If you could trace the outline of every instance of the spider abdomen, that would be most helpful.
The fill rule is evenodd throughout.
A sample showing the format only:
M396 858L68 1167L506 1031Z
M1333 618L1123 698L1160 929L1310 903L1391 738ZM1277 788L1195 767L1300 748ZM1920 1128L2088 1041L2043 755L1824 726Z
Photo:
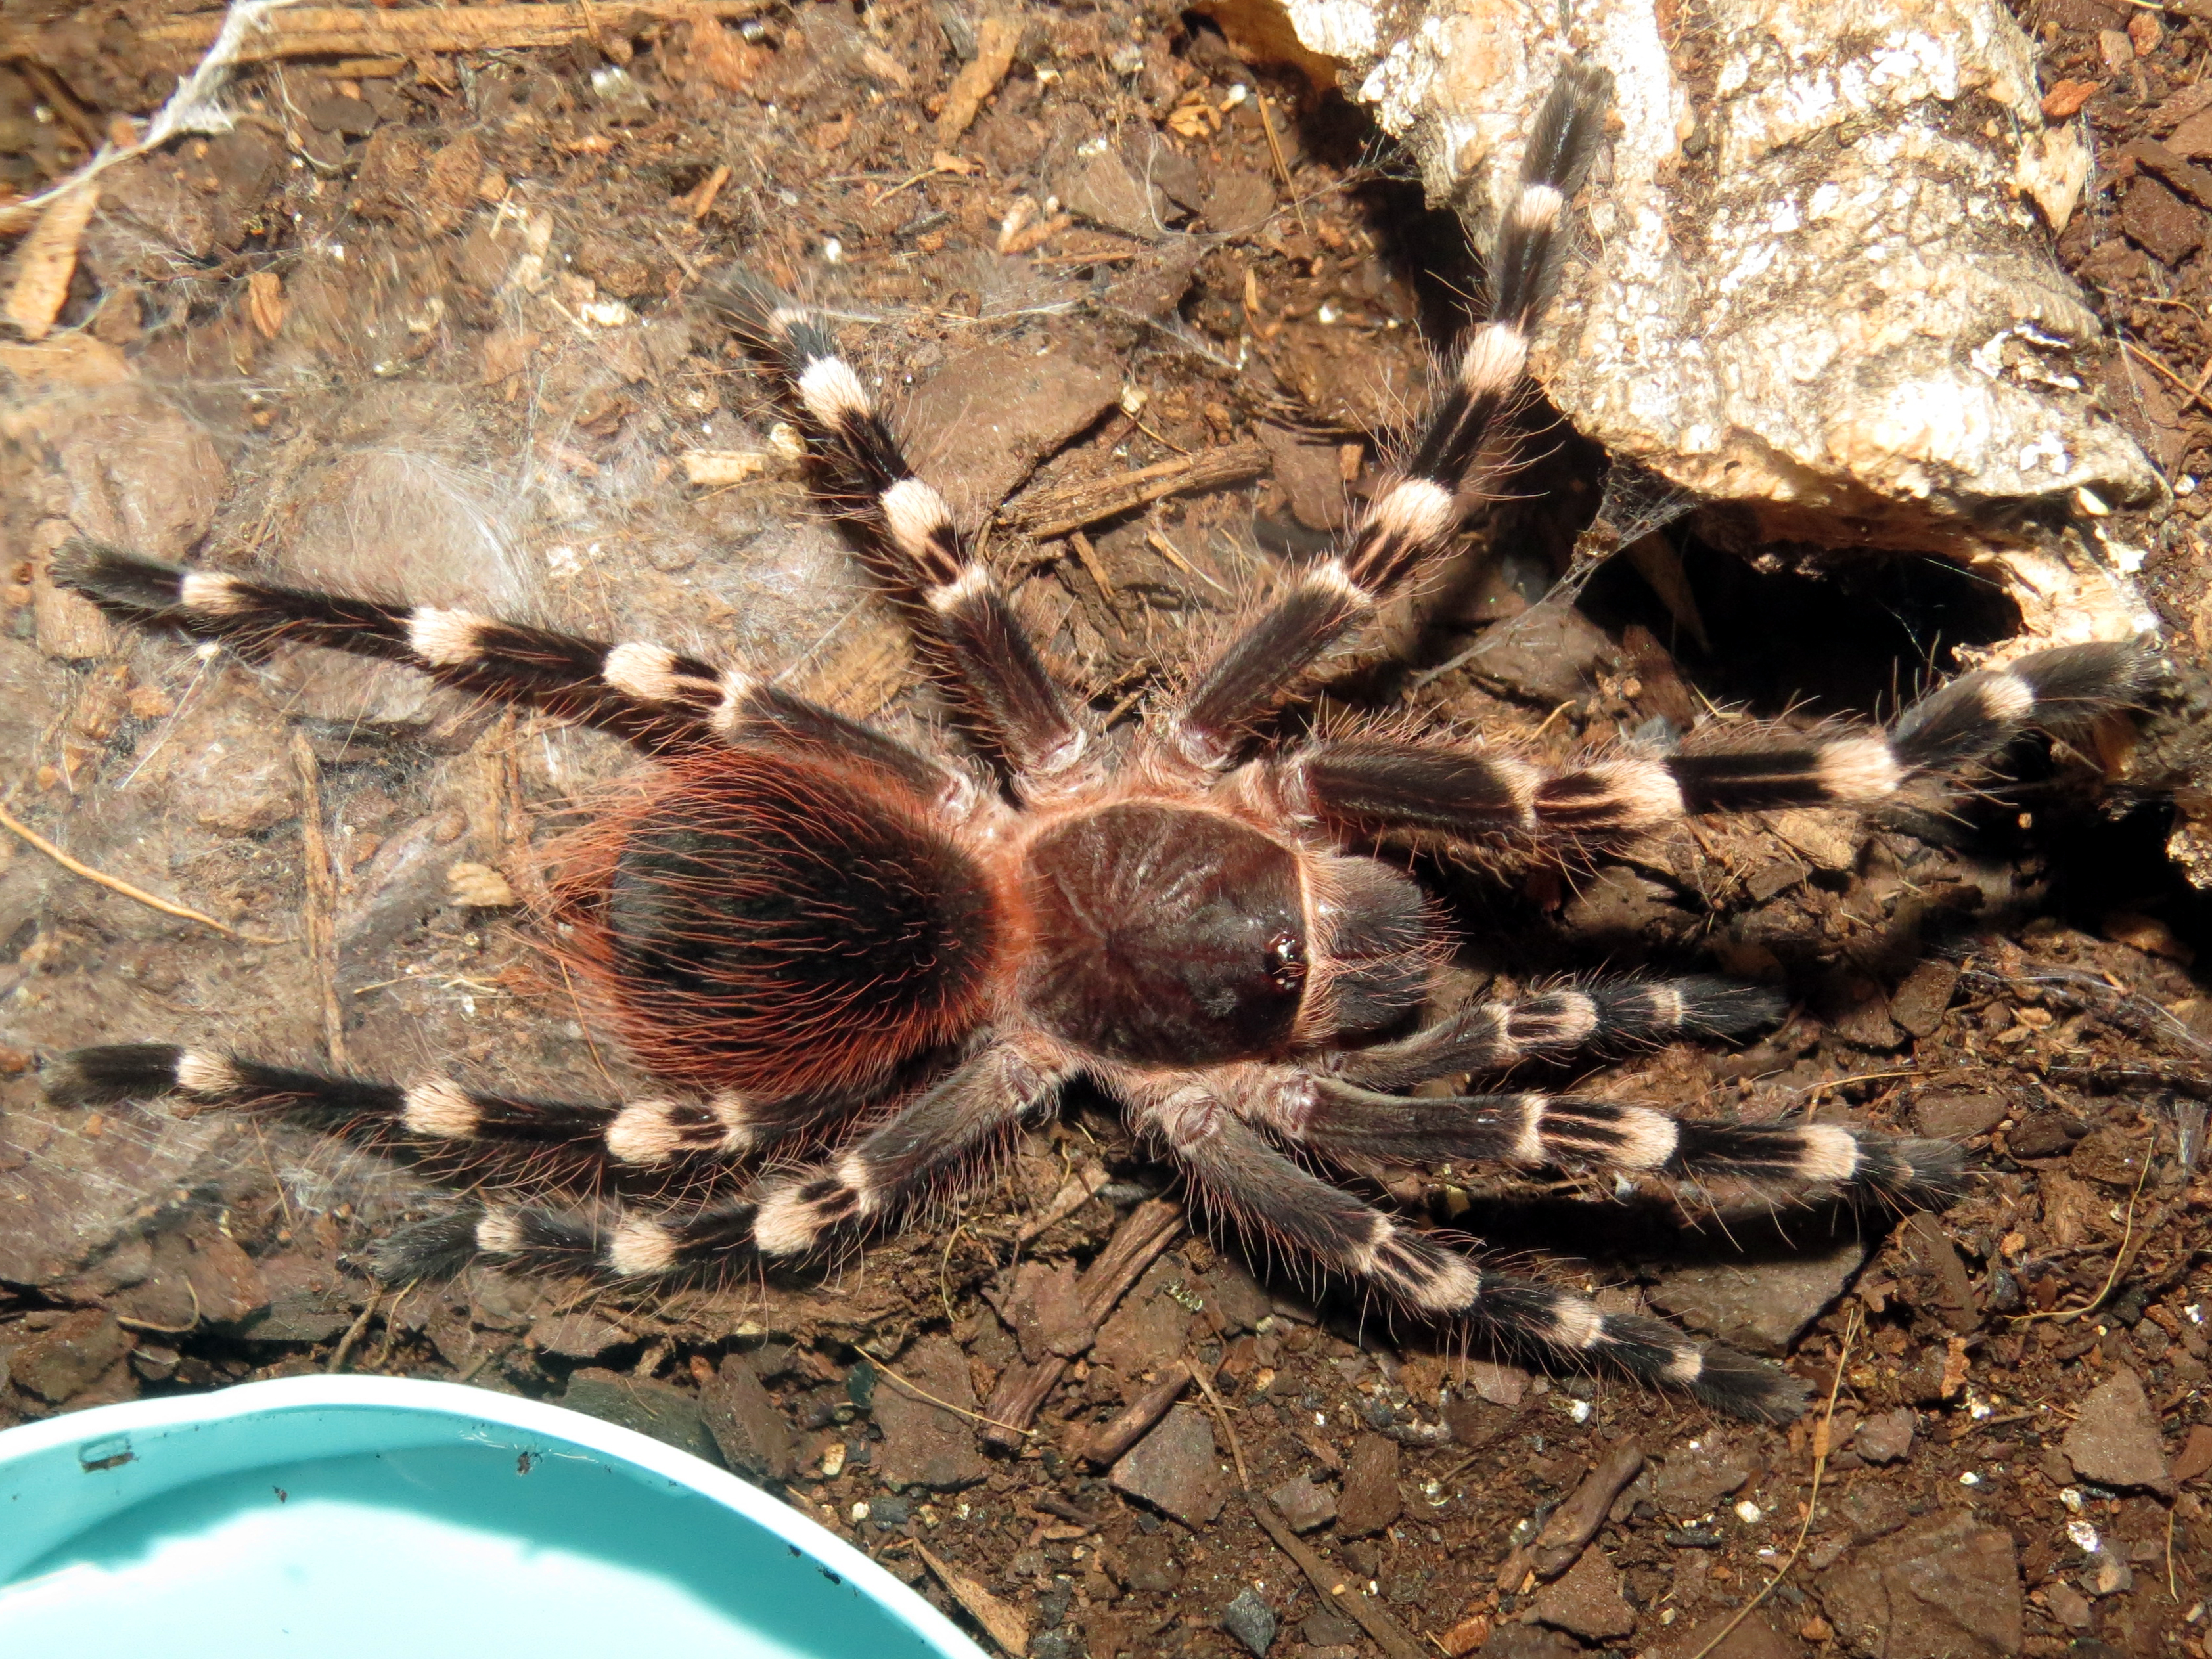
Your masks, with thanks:
M1055 1034L1102 1056L1139 1064L1198 1065L1280 1054L1290 1044L1304 992L1308 963L1303 881L1296 854L1287 846L1222 814L1135 801L1084 812L1054 825L1029 845L1023 878L1032 929L1022 990L1030 1016Z
M626 1039L656 1075L762 1100L866 1083L930 1046L959 1038L983 1018L1004 929L986 874L937 827L898 780L869 768L742 748L682 758L616 826L586 953Z

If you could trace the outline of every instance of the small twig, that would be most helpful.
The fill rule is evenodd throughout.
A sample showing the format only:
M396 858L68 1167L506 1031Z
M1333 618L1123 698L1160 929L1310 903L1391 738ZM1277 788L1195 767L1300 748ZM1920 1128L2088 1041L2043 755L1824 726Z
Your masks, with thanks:
M0 825L69 871L158 911L204 925L242 942L259 946L282 945L289 941L249 935L194 909L168 902L118 879L106 875L78 861L17 820L4 806L0 806Z
M1071 1175L1045 1209L1021 1225L1014 1235L1018 1246L1027 1244L1088 1202L1110 1178L1103 1166L1095 1160L1088 1160Z
M1250 1486L1248 1470L1239 1439L1230 1420L1226 1408L1204 1370L1195 1365L1185 1366L1207 1402L1224 1437L1228 1440L1237 1474L1239 1487L1249 1494Z
M239 46L233 62L251 63L299 58L413 57L426 53L557 45L597 35L601 20L594 6L540 3L455 7L429 5L400 9L309 6L271 12ZM625 30L644 22L746 18L768 9L763 0L619 0L608 12ZM220 17L194 16L143 27L133 37L139 46L154 54L198 53L216 39ZM76 39L64 31L15 28L0 34L0 55L68 69Z
M1182 1208L1170 1200L1154 1198L1139 1204L1125 1217L1103 1250L1079 1277L1078 1293L1086 1323L1094 1329L1103 1323L1120 1299L1177 1235L1183 1221ZM1018 1362L1006 1366L993 1392L985 1420L995 1424L985 1433L986 1443L1007 1450L1027 1437L1029 1423L1065 1373L1069 1361L1055 1354L1034 1364Z
M958 1603L991 1637L1005 1652L1019 1659L1029 1649L1030 1626L1028 1614L994 1595L979 1583L946 1565L917 1539L912 1541L915 1551Z
M1853 1307L1843 1341L1822 1419L1814 1430L1813 1476L1803 1518L1790 1553L1765 1586L1723 1626L1691 1659L1707 1659L1786 1577L1803 1553L1817 1511L1818 1498L1831 1450L1831 1434L1837 1402L1861 1318L1856 1306Z
M2151 1149L2146 1147L2138 1177L2124 1213L2123 1234L2112 1266L2103 1285L2087 1302L2074 1308L2037 1311L2027 1314L2007 1316L2015 1323L2027 1323L2044 1319L2063 1323L2075 1320L2097 1310L2111 1293L2124 1271L2132 1263L2131 1243L2136 1210L2152 1159Z
M377 1287L372 1293L359 1315L340 1341L326 1368L327 1374L336 1374L341 1372L375 1312L382 1295L382 1287Z
M1094 546L1080 530L1068 532L1067 540L1077 558L1098 589L1109 612L1115 610L1115 592L1108 574L1097 558Z
M732 168L727 164L719 164L708 176L682 203L694 222L702 222L711 210L719 194L732 175Z
M2124 350L2158 372L2182 391L2187 402L2196 403L2209 414L2212 414L2212 398L2208 398L2203 389L2203 381L2194 386L2155 355L2138 347L2131 342L2123 338L2120 342Z
M1292 181L1285 154L1267 111L1268 99L1261 95L1255 100L1269 149L1280 181L1297 217L1302 233L1310 238L1312 232Z
M1101 1468L1112 1464L1133 1448L1169 1411L1192 1382L1195 1370L1187 1362L1177 1361L1164 1378L1091 1432L1081 1454L1082 1460Z
M1159 530L1148 528L1146 540L1178 569L1204 582L1225 596L1230 595L1230 590L1212 576L1191 564Z
M1264 1496L1247 1489L1244 1494L1251 1513L1279 1548L1292 1559L1328 1605L1339 1607L1353 1617L1391 1659L1421 1659L1420 1651L1406 1631L1370 1597L1354 1589L1351 1581L1297 1538Z
M294 769L301 787L300 825L306 894L301 914L302 928L318 988L327 1056L332 1066L343 1072L347 1066L342 1007L337 995L335 935L337 884L327 838L324 831L320 766L305 732L295 730L292 745Z
M1267 469L1272 461L1264 447L1255 442L1223 445L1107 477L1035 490L1007 505L1001 518L1042 542L1171 495L1216 489L1256 476Z
M117 1323L125 1328L153 1334L179 1335L188 1334L197 1329L203 1317L202 1305L195 1287L187 1278L185 1287L192 1304L192 1317L190 1322L181 1326L167 1326L119 1315L116 1317Z

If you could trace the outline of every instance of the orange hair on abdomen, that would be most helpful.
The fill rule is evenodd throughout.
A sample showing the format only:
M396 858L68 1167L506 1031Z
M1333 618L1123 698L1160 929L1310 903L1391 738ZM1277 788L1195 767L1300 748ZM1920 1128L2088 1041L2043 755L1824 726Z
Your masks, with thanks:
M561 917L574 930L561 953L645 1069L667 1081L762 1101L866 1087L927 1048L958 1040L983 1018L1006 931L1000 903L986 873L930 820L927 807L896 778L867 766L766 749L727 748L671 757L636 800L617 808L563 851Z

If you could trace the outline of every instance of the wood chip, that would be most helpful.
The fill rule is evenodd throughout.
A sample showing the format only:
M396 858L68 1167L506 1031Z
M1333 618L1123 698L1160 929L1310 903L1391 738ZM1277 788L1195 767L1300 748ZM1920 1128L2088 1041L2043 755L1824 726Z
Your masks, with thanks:
M1615 1499L1644 1468L1645 1458L1639 1446L1632 1441L1622 1441L1612 1448L1589 1472L1567 1500L1553 1511L1534 1541L1532 1566L1540 1578L1553 1578L1570 1569L1604 1523Z
M723 451L695 449L682 451L678 458L690 483L701 486L727 487L741 484L769 470L775 459L763 451Z
M1210 490L1259 475L1271 465L1268 451L1257 442L1220 446L1104 478L1033 490L1010 504L1005 515L1013 524L1042 540L1059 536L1170 495Z
M247 279L247 310L251 322L264 338L274 338L282 327L287 313L281 276L272 269L252 272Z
M2143 137L2131 142L2122 152L2175 190L2195 201L2201 207L2212 206L2212 170L2192 164L2163 143Z
M305 896L301 918L303 936L313 973L323 1022L326 1057L342 1073L348 1066L342 1008L337 989L337 967L335 927L337 900L336 874L325 828L320 764L305 732L294 731L290 751L301 795L300 813Z
M79 243L100 197L97 183L90 179L54 197L46 206L31 231L23 239L17 262L17 275L6 300L3 315L27 340L40 341L49 333L66 299L76 268Z
M626 37L653 22L746 18L768 10L765 0L583 0L576 3L539 3L451 7L371 8L300 6L272 11L242 43L234 62L250 63L304 58L413 58L420 54L556 45L618 33ZM66 73L81 65L82 40L72 27L0 29L0 56L27 59ZM155 25L136 32L133 45L173 62L202 54L215 42L224 14L215 12Z
M2055 83L2041 100L2041 112L2047 120L2067 120L2077 114L2087 100L2104 88L2102 82L2067 79Z
M732 175L732 167L726 163L716 167L684 201L685 210L695 221L702 221L711 210L719 194Z
M1187 1365L1178 1361L1161 1381L1094 1431L1085 1444L1080 1456L1094 1465L1103 1466L1115 1462L1145 1437L1189 1387L1194 1376Z
M1029 1641L1029 1620L1013 1607L987 1590L981 1584L950 1567L916 1540L914 1547L925 1564L961 1606L1007 1654L1018 1656L1026 1653Z
M1178 1237L1183 1220L1182 1208L1170 1201L1151 1198L1133 1209L1079 1280L1078 1287L1085 1314L1094 1327L1102 1322L1150 1264ZM987 1444L1004 1451L1019 1446L1036 1414L1064 1375L1068 1361L1055 1355L1038 1363L1016 1362L1003 1371L983 1413L988 1424L982 1435Z
M982 19L976 26L977 56L963 68L946 93L945 104L936 123L937 142L948 147L957 140L975 121L984 100L995 91L1010 70L1022 31L1019 20L995 13Z
M1291 1558L1321 1596L1324 1605L1340 1608L1359 1624L1391 1659L1419 1659L1419 1651L1408 1634L1376 1599L1361 1593L1342 1569L1328 1561L1299 1541L1263 1495L1248 1491L1245 1495L1252 1513L1278 1547Z

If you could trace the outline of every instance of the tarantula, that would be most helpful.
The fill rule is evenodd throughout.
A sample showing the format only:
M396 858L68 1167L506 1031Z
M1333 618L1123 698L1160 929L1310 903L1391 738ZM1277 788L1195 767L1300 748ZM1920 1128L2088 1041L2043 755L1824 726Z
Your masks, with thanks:
M669 1095L603 1105L520 1098L433 1078L404 1086L293 1069L207 1049L149 1044L79 1049L50 1067L53 1098L83 1104L174 1093L196 1105L266 1109L335 1129L370 1126L419 1147L510 1141L565 1149L607 1168L709 1173L813 1141L824 1161L684 1205L594 1221L548 1205L497 1202L410 1226L381 1246L378 1271L403 1281L473 1257L639 1281L805 1257L878 1228L971 1172L1080 1074L1115 1099L1216 1209L1412 1311L1679 1388L1727 1412L1779 1420L1801 1409L1802 1385L1776 1365L1484 1265L1314 1173L1333 1159L1576 1165L1936 1203L1960 1177L1954 1147L1824 1125L1683 1121L1639 1105L1528 1093L1413 1099L1413 1085L1613 1042L1745 1033L1779 1012L1770 993L1711 978L1616 978L1464 1010L1407 1033L1450 941L1439 911L1406 873L1357 850L1385 838L1505 850L1598 849L1703 813L1871 802L1986 756L2027 726L2125 704L2142 671L2133 646L2075 645L1951 681L1881 730L1767 730L1719 746L1609 753L1557 772L1507 750L1377 725L1268 742L1265 722L1455 537L1471 471L1492 477L1536 321L1561 268L1564 209L1601 136L1606 77L1571 67L1541 106L1490 257L1491 315L1467 339L1413 448L1330 555L1298 569L1109 757L1054 681L936 490L917 475L819 318L748 275L725 274L708 295L721 317L780 365L819 455L867 520L872 559L910 604L1000 766L929 754L754 677L647 643L609 644L456 610L303 590L76 542L55 562L56 577L118 615L254 649L299 640L400 663L483 697L537 706L629 740L653 757L651 782L603 818L578 878L574 953L611 1024Z

